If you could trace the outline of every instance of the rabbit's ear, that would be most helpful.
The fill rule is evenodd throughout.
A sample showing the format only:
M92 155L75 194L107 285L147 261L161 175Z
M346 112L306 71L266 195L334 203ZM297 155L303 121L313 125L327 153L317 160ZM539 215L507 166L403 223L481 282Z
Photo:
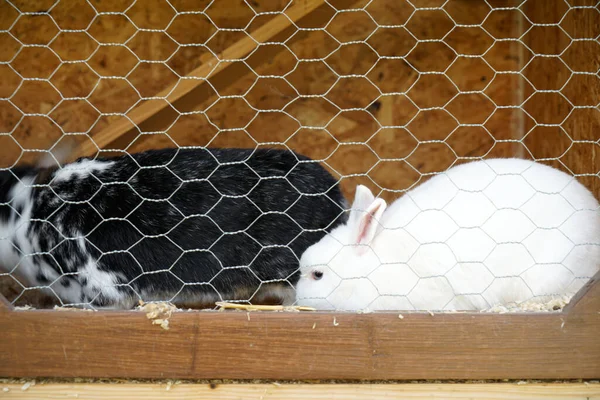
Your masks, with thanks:
M357 223L353 224L352 230L354 243L359 244L367 245L371 243L377 232L380 225L379 221L387 206L386 202L380 198L374 200L363 212L356 211L361 214L358 219Z
M356 188L355 197L351 209L349 217L349 222L352 224L357 224L360 218L364 213L368 207L372 204L375 198L371 191L367 187L359 184Z

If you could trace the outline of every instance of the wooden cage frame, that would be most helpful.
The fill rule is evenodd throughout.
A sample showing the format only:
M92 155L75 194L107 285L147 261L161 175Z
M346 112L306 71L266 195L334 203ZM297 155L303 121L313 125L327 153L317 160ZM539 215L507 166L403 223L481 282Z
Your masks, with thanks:
M0 377L172 378L186 379L369 380L468 379L600 379L600 273L590 280L561 312L504 314L470 313L405 313L401 319L398 313L361 314L314 312L301 313L281 312L175 312L170 318L170 330L165 330L149 321L144 313L131 311L63 312L48 310L17 311L0 295ZM261 42L275 40L301 18L321 18L318 12L324 0L305 0L291 7L224 51L218 58L226 60L245 57ZM127 115L134 124L160 124L162 113L174 102L201 102L203 79L185 79L157 94L166 100L144 102ZM95 143L86 143L78 151L78 156L94 154L101 147L110 147L137 134L126 121L121 121L94 136ZM233 79L227 72L234 63L206 61L189 76L209 76L213 79Z
M477 313L404 313L400 319L398 313L374 313L368 314L313 312L175 312L170 318L170 330L165 330L149 321L144 313L135 311L99 312L38 310L14 311L4 299L0 310L0 376L10 377L167 378L190 379L369 380L466 379L596 379L600 377L600 272L580 290L563 312L499 314Z

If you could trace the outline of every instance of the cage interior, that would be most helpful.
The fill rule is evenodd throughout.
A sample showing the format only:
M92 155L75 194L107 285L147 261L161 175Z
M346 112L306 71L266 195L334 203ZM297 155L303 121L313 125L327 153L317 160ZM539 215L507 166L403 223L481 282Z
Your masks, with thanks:
M294 184L293 171L307 164L322 166L339 186L349 208L360 184L390 205L438 175L471 161L515 157L555 167L586 187L597 200L600 196L600 97L600 13L596 1L589 1L455 0L288 1L284 0L228 1L140 0L94 0L25 2L4 0L0 7L0 168L23 183L23 193L52 192L60 198L56 213L68 207L89 207L98 224L85 232L56 224L51 213L35 223L52 226L61 236L49 247L22 246L15 237L32 222L23 212L16 192L5 190L2 209L26 217L18 224L3 223L1 251L15 253L0 269L0 291L12 305L45 308L64 305L102 309L102 278L63 264L56 252L63 246L81 242L101 254L99 264L113 257L126 257L137 271L109 288L126 291L135 301L167 301L184 308L198 306L202 295L179 301L182 292L206 291L210 309L216 300L246 304L271 285L293 290L301 272L298 263L302 255L291 244L306 230L301 226L282 232L279 242L264 243L251 235L268 214L289 220L295 204L311 196L331 194L331 186L311 194ZM400 262L408 271L395 281L385 272L399 264L379 260L384 269L345 275L336 270L333 291L349 285L344 297L364 297L367 308L388 301L387 310L461 310L460 298L471 297L479 309L546 311L560 310L600 267L591 257L600 251L600 237L596 241L571 237L566 222L578 209L563 187L548 190L527 178L527 168L512 174L515 204L495 205L488 189L504 175L496 170L487 185L472 190L490 200L490 212L475 222L452 217L453 206L467 191L433 192L434 209L450 219L451 228L436 225L422 240L413 231L408 234L416 246ZM86 197L64 198L57 175L78 157L131 157L139 152L164 148L183 150L213 148L280 149L305 155L311 160L295 160L281 175L262 175L252 168L252 153L232 161L215 157L215 171L237 165L250 174L236 177L229 193L207 176L186 178L174 172L174 158L145 164L135 158L132 176L108 182L88 171L94 185ZM551 222L529 218L529 228L518 241L494 236L487 228L502 209L544 207L547 195L566 204ZM173 232L198 216L210 219L219 233L216 241L197 249L178 242ZM140 203L124 214L112 217L97 208L93 198L118 184L137 193ZM205 183L218 194L212 207L199 213L183 212L175 199L183 186ZM209 210L228 201L248 203L257 214L245 227L223 227ZM294 198L282 209L261 210L252 191L277 179L287 184ZM136 210L159 203L177 215L176 221L151 232L131 222ZM178 272L178 263L200 251L216 260L216 269L203 281ZM47 276L43 284L27 282L18 272L34 259L54 259L59 276ZM99 281L96 294L74 302L61 297L66 281L85 276ZM156 251L172 251L171 259L151 268L137 260L136 245L153 240L160 244ZM45 182L20 180L17 166L42 160L55 170ZM120 248L98 249L89 235L118 236L123 222L136 238ZM263 275L252 267L262 257L284 257L290 265L283 276ZM487 296L500 285L507 292L518 286L526 301L514 309ZM563 257L545 258L545 250L529 246L527 241L539 233L565 248ZM154 190L139 194L133 176L173 176ZM161 294L138 286L145 278L167 281L180 288ZM433 270L415 270L411 263L428 258L432 250L446 254ZM220 286L242 272L249 283L245 290L221 293ZM562 280L559 292L548 292L541 286L549 276ZM412 294L421 289L440 299L436 307ZM497 260L495 251L509 247L518 256ZM456 253L456 241L472 246L468 257ZM461 280L477 280L479 284L463 291ZM260 303L278 303L282 298L263 296ZM61 152L67 145L74 146L63 161ZM592 222L600 211L587 206ZM316 295L327 302L331 292ZM199 257L194 268L204 268ZM168 186L172 191L157 197Z

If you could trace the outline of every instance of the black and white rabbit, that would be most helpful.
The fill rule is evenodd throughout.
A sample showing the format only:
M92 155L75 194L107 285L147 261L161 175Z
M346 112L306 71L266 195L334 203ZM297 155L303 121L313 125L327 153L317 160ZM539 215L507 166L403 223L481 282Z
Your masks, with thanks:
M96 308L131 308L140 299L147 301L168 300L179 306L209 307L219 300L275 301L290 305L294 299L294 286L298 279L298 260L301 254L333 227L345 221L346 203L335 179L319 164L292 151L268 149L163 149L105 159L80 159L61 168L46 168L23 166L0 172L0 266L5 274L11 274L29 287L46 286L65 304L90 305Z

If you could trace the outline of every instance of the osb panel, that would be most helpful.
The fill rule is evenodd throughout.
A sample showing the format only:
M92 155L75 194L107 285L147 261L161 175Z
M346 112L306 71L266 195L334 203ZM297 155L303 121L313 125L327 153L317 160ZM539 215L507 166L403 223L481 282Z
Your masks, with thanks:
M593 191L596 197L600 198L600 179L597 175L600 170L600 147L598 143L600 136L600 111L596 108L600 101L600 78L596 75L574 74L572 72L596 72L600 66L600 45L593 41L572 42L565 32L573 38L582 38L595 37L600 33L600 15L595 9L578 9L570 11L561 6L548 7L536 2L528 2L524 9L527 16L543 22L555 23L562 20L560 30L555 27L538 27L537 31L529 33L525 38L528 46L543 55L562 55L559 57L536 57L525 69L525 77L538 89L556 91L549 93L537 93L526 102L524 109L537 124L551 124L555 126L536 126L527 133L524 142L534 158L547 160L546 162L567 172L580 175L578 179Z
M381 54L407 56L406 60L380 60L370 47L364 44L342 45L325 60L297 63L287 50L275 52L256 68L258 75L287 75L287 81L267 82L249 71L218 93L222 95L243 95L252 87L245 97L249 104L211 96L192 110L206 112L206 116L200 114L181 118L167 132L178 145L251 146L258 144L284 143L290 148L324 162L335 173L343 177L342 186L347 196L351 196L357 183L366 184L389 199L397 197L399 191L409 188L423 179L421 174L442 171L456 161L456 156L508 156L515 153L513 144L494 144L494 139L511 139L518 136L521 120L515 111L503 113L501 121L489 119L491 136L483 129L464 128L456 130L458 123L484 123L493 111L492 103L483 96L460 96L444 110L419 111L419 107L442 107L458 93L455 84L465 91L487 89L485 93L497 102L512 104L519 93L508 86L490 84L494 77L493 70L483 62L471 62L463 57L451 67L446 75L420 75L421 71L445 71L457 57L451 46L440 43L419 43L403 28L388 28L375 32L373 24L365 19L362 13L343 14L343 23L332 23L327 32L342 42L366 38L369 45ZM300 60L323 58L338 46L331 38L321 32L295 34L286 44ZM382 17L393 10L395 15L406 13L406 4L399 2L372 2L367 10L376 18ZM138 139L132 148L136 151L156 147L174 145L170 138L158 135ZM427 18L438 18L439 24L422 22L422 35L436 37L444 34L447 27L446 17L435 13ZM485 33L478 28L471 33L478 47ZM305 95L324 95L323 99L298 99L293 90ZM513 58L503 63L516 70L521 59ZM337 80L337 74L352 75L366 75L369 79L354 77ZM468 44L461 43L456 50L468 55ZM245 127L245 131L221 131ZM343 111L362 107L366 111ZM498 21L510 27L512 21ZM275 109L283 112L255 112ZM461 114L466 106L470 113ZM440 143L419 143L433 140Z
M209 85L174 104L177 110L200 113L181 116L173 109L139 126L143 132L168 132L125 139L113 146L134 151L171 146L203 145L236 147L285 146L323 162L334 173L342 178L342 189L350 198L357 183L366 184L388 200L427 178L427 174L445 170L461 157L551 157L564 142L558 133L534 132L535 116L544 113L556 117L556 109L541 107L549 99L533 97L525 105L525 111L515 108L498 109L494 106L520 106L544 77L556 81L558 73L543 63L531 63L530 75L498 74L494 72L518 71L534 57L526 47L516 42L494 42L494 38L518 37L530 27L519 12L495 11L486 19L490 9L485 2L451 1L445 9L457 23L483 25L457 28L445 13L433 10L417 10L403 29L413 9L404 1L380 0L371 2L366 9L377 23L397 26L380 28L364 12L336 13L329 5L319 8L309 20L298 24L304 27L327 27L327 32L287 30L274 39L287 45L264 45L244 63L234 63L224 76L211 76ZM7 66L1 66L0 94L25 111L49 116L21 118L21 113L8 103L0 102L1 133L12 133L0 151L0 167L33 160L39 153L21 153L20 149L47 150L66 132L95 134L124 116L100 113L126 113L144 96L151 96L203 63L215 60L209 49L216 54L243 36L244 32L218 31L203 14L179 15L163 32L136 32L135 24L142 28L165 29L175 11L163 1L137 2L124 16L106 15L93 19L81 6L81 17L73 18L74 7L57 7L49 13L62 27L90 24L86 32L60 32L42 15L20 19L11 32L25 42L47 44L61 59L78 62L60 65L51 50L35 47L15 56L20 47L9 35L0 33L0 60L14 60L11 64L22 76L46 78L51 82L20 86L21 78ZM236 2L235 8L220 2L194 2L182 0L171 2L178 11L205 11L220 28L242 28L248 25L254 12L282 10L287 1ZM573 135L597 135L598 112L574 112L562 127ZM570 147L562 159L568 167L596 154L590 143ZM577 61L595 49L579 45L563 57L566 62L592 71L594 61ZM98 11L124 11L132 1L92 1ZM0 27L10 28L16 16L4 2L0 6ZM546 42L546 32L532 32L525 38L527 43ZM250 23L249 32L266 22L270 16L262 16ZM535 11L528 5L527 12L548 19L548 11ZM385 56L405 56L405 59L380 59L374 51ZM578 31L594 29L592 22L578 26ZM177 47L174 40L184 44L195 43L203 46ZM445 39L441 42L418 42L414 39ZM583 181L600 188L597 178ZM298 98L298 94L324 96L320 98ZM342 1L330 3L335 7L348 8ZM166 62L138 64L138 59ZM245 98L219 99L225 95L237 95ZM494 2L495 7L511 6L506 2ZM420 74L430 71L445 72L441 75ZM572 24L587 17L577 14ZM529 131L524 145L517 142Z
M49 295L42 289L29 289L24 291L23 288L26 285L21 285L10 276L0 276L0 293L12 306L19 307L29 306L35 308L43 309L44 308L51 308L60 305L55 296Z

